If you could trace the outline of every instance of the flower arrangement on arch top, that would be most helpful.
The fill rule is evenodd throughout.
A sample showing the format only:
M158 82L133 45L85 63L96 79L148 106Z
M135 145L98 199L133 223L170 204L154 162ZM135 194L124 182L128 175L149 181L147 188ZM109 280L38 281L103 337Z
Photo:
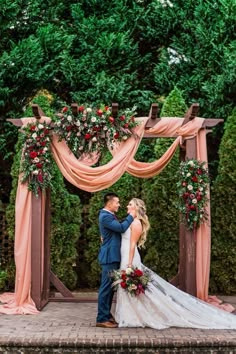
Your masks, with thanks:
M177 190L179 197L179 201L177 206L182 216L183 221L187 226L189 230L193 230L199 227L200 225L208 220L208 216L206 211L206 207L208 200L208 191L209 177L207 168L204 166L206 162L201 162L195 159L191 159L183 162L181 162L178 174L179 174L179 180L177 183Z
M39 191L44 190L52 186L51 183L51 179L52 177L50 172L52 163L52 157L50 147L50 126L45 122L40 122L36 121L35 123L30 123L25 126L21 128L24 138L23 156L20 170L23 174L21 182L23 183L27 181L29 190L31 190L38 197Z
M149 273L149 272L138 269L140 268L134 267L129 267L125 270L113 270L111 273L111 277L113 281L112 286L113 287L114 287L116 291L120 285L122 287L121 288L127 292L132 296L138 296L141 294L145 293L145 291L148 287L149 282L151 281L151 277Z
M133 134L132 129L138 125L134 118L136 111L135 112L136 107L119 112L119 114L115 119L112 115L111 108L101 104L99 108L94 108L82 106L78 106L78 111L76 116L72 113L71 108L65 106L59 116L60 118L55 124L55 132L59 137L59 141L64 140L76 157L80 157L84 153L91 153L95 151L101 153L107 150L107 144L109 143L112 148L113 142L118 141L126 140Z

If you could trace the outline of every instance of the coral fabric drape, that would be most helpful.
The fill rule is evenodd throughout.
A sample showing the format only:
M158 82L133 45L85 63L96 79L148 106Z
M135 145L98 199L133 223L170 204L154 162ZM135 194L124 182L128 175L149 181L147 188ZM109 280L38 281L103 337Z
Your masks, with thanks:
M202 143L205 135L199 132L203 122L202 118L196 118L182 127L183 118L164 118L145 134L156 135L166 137L175 137L176 139L171 146L160 159L151 163L144 163L136 161L133 159L143 135L146 119L136 128L136 137L133 136L115 148L113 152L114 155L111 161L104 166L94 167L89 166L97 161L97 154L89 159L85 156L84 160L77 160L68 148L64 141L58 142L57 136L53 135L51 147L54 158L59 168L66 179L78 188L91 192L98 191L109 187L117 181L123 174L126 171L135 176L144 178L151 177L161 172L171 159L181 141L182 137L187 138L197 136L198 159L206 161L206 146ZM29 192L26 184L21 184L19 180L16 202L15 256L16 268L16 283L15 294L0 296L0 301L9 303L0 306L0 312L7 313L37 313L37 310L30 296L31 280L31 241L30 237L31 229L31 192ZM204 224L198 231L197 244L197 286L198 296L206 301L208 294L209 269L210 259L210 229L208 224ZM28 122L22 118L23 124Z

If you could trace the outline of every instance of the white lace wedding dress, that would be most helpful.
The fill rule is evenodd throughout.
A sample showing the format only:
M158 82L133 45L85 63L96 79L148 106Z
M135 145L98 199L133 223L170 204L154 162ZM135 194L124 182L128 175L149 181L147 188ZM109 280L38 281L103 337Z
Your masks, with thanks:
M162 329L170 327L203 328L201 329L236 329L236 315L228 313L204 302L178 289L167 282L142 264L137 248L136 248L133 261L133 265L143 270L147 270L151 272L152 281L145 293L134 298L119 286L117 293L117 300L115 314L115 318L120 327L150 327L156 329ZM130 234L130 228L122 235L121 256L121 269L126 269L129 260Z

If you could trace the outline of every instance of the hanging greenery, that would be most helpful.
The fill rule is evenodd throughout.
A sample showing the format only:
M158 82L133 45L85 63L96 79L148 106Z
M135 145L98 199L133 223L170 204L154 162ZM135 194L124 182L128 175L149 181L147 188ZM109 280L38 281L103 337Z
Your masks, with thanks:
M62 109L62 113L59 120L55 123L55 132L59 137L59 141L64 139L72 152L79 158L84 153L91 153L93 152L104 153L107 149L108 142L111 147L115 141L126 141L133 133L133 128L138 125L134 118L136 114L136 107L122 111L116 119L112 115L111 108L104 105L100 105L99 108L95 108L82 106L78 106L78 112L77 116L74 116L70 108L66 106Z
M23 173L22 182L28 182L28 187L37 197L41 190L45 190L50 187L52 187L51 179L52 179L51 169L52 163L52 156L50 146L51 139L50 138L50 126L46 122L42 122L36 121L36 122L28 124L21 129L23 133L24 137L23 157L21 167L21 172Z
M205 162L201 162L194 159L192 159L182 162L181 162L178 174L179 174L179 180L177 183L177 192L179 196L179 201L177 206L182 216L183 222L187 225L188 229L193 230L199 227L201 223L207 222L208 216L206 211L206 207L208 200L208 191L209 177L207 168L205 168Z

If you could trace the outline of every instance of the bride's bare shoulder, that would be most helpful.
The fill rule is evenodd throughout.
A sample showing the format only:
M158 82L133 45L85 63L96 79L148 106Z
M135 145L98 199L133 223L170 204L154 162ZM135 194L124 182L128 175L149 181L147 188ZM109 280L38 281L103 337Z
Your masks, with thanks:
M140 220L136 218L135 218L131 225L132 232L133 230L138 231L142 230L142 225Z

